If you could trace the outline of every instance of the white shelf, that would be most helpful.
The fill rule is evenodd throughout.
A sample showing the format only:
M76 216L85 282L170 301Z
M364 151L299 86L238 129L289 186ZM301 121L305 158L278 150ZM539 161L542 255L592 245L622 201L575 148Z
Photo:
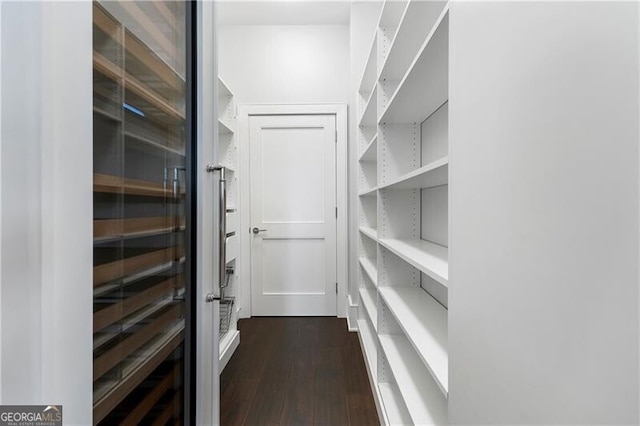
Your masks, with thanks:
M401 79L428 35L429 31L441 13L447 1L422 1L410 0L408 5L404 12L399 25L397 31L391 44L385 62L381 68L380 79L395 80L399 81Z
M380 243L386 248L413 266L426 274L443 285L448 286L448 248L420 239L379 239Z
M379 20L380 27L384 27L397 28L407 6L408 0L386 0L384 3Z
M359 333L362 347L363 347L364 357L371 375L370 380L371 378L372 383L377 383L377 337L375 337L371 331L370 326L366 319L362 318L357 320Z
M375 126L376 122L376 114L377 92L377 84L372 91L367 101L363 112L360 118L359 122L359 126Z
M421 122L428 117L442 105L448 98L448 7L445 8L413 62L394 93L391 97L387 106L380 116L379 123L412 123Z
M448 395L448 339L447 310L425 291L418 287L379 287L380 295L404 332L422 362L433 377L441 392L446 396Z
M376 195L377 191L378 188L376 187L368 190L364 191L359 194L359 196L363 197L366 196L371 196Z
M448 184L448 157L444 157L429 164L419 168L398 178L383 186L378 189L423 189Z
M376 133L366 147L359 158L359 162L373 162L377 161L377 133Z
M361 299L363 305L367 313L375 331L377 331L377 315L376 302L369 292L366 288L360 288L359 292Z
M363 269L366 273L372 282L373 284L377 286L377 278L378 274L377 272L377 268L373 261L370 259L365 257L361 257L360 259L360 263Z
M368 59L364 69L362 77L360 80L359 92L362 94L365 93L371 93L376 83L377 71L377 63L376 59L377 51L377 37L375 33L370 44L369 53Z
M224 96L228 97L233 95L231 91L225 82L219 77L218 78L218 86L219 96Z
M224 120L218 119L219 127L219 134L234 134L234 130L230 127L232 126L230 123L228 124L223 121Z
M362 226L360 228L360 232L375 241L377 240L377 236L378 234L376 229Z
M379 339L396 382L413 423L421 425L430 424L447 424L447 404L444 396L424 368L414 349L404 335L380 335Z
M387 424L395 426L398 425L409 425L413 424L411 417L403 401L399 391L397 385L392 383L379 383L378 386L387 418Z
M377 336L372 332L372 328L368 320L364 318L360 318L357 320L358 332L358 336L362 350L365 362L370 384L378 413L381 419L383 416L382 399L377 384L378 383L377 374L378 343Z

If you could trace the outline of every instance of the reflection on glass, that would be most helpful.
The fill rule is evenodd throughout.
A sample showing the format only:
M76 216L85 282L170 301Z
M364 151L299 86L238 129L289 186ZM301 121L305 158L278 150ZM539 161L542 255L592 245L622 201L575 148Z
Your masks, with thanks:
M141 2L123 1L94 2L93 20L94 72L94 283L93 351L94 357L94 424L181 424L184 412L183 396L184 392L185 266L185 114L186 3L182 2L158 1Z

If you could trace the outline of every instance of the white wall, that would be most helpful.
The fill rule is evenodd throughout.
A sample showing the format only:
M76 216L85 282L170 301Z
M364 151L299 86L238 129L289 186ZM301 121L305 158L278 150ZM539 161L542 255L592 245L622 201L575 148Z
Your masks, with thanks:
M254 26L224 26L219 29L219 73L234 93L237 104L292 103L343 103L349 101L349 28L345 25L283 25L279 26L263 25Z
M451 14L450 92L450 275L449 298L450 410L453 422L463 424L638 424L639 196L638 3L504 3L453 3Z
M0 371L3 404L63 404L65 425L90 425L92 416L92 325L92 217L86 213L92 210L92 13L91 3L2 2L1 47L2 122L1 143L1 172L2 246L0 262L1 321L0 338L2 348Z
M1 192L2 224L2 241L1 278L2 306L0 310L2 317L2 402L6 404L26 399L32 404L39 398L40 366L41 349L40 344L40 253L41 249L40 198L41 189L40 152L40 137L41 115L39 110L40 72L41 62L39 33L32 34L25 25L31 18L34 25L41 26L41 8L34 4L20 3L2 3L2 71L2 188ZM20 38L21 44L12 41Z

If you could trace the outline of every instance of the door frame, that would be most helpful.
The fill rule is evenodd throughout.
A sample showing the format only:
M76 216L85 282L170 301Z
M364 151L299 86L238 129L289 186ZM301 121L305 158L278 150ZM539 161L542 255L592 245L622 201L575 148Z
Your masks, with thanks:
M251 288L251 235L249 231L251 224L250 163L249 121L251 116L270 115L334 115L336 119L337 144L336 149L336 201L338 212L336 231L337 256L336 269L338 285L337 304L337 317L345 318L347 314L348 264L348 230L347 193L348 189L347 168L347 145L348 137L347 114L347 103L337 103L335 104L244 104L238 106L237 116L239 149L238 156L239 160L240 190L240 236L241 254L240 259L244 259L239 268L240 280L240 318L248 318L252 316Z

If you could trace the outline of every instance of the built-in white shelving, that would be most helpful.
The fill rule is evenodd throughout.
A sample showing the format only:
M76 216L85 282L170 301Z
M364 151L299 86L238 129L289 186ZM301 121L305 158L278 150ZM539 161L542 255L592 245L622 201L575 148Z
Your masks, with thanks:
M231 215L237 215L236 207L238 199L239 184L238 177L237 139L235 135L236 120L234 96L232 92L224 81L218 77L218 161L220 165L225 167L227 172L226 184L227 198L226 210L228 220ZM238 311L236 301L238 300L240 286L238 279L240 260L237 255L239 252L237 235L227 238L227 282L223 289L222 299L220 303L220 342L219 347L220 373L222 371L238 346L240 339L240 335L237 325ZM229 226L234 226L229 222L227 230L230 230Z
M368 316L373 326L374 330L377 330L377 316L376 299L371 295L371 291L365 288L360 288L360 297L365 309Z
M361 197L370 196L376 195L377 189L378 188L373 188L365 190L359 194Z
M218 119L219 129L219 133L222 134L233 134L234 130L232 129L232 125L231 123L227 123L224 121L220 119Z
M377 286L378 278L377 267L371 259L364 257L360 257L360 263L362 268L367 274L371 280L373 284Z
M382 112L379 121L389 123L419 123L428 117L441 105L448 99L448 41L449 29L447 8L436 23L437 27L433 29L399 84L395 92L390 98L386 108Z
M448 184L448 157L433 162L413 171L399 177L387 184L380 187L379 189L423 189Z
M369 98L366 103L360 120L360 126L374 126L376 122L376 107L375 109L377 94L377 87L374 87L371 93Z
M376 161L377 157L377 133L376 133L366 147L362 153L359 160L361 162L367 162Z
M445 1L388 0L383 3L368 57L358 89L357 129L359 144L358 164L359 254L358 325L360 329L360 339L376 400L385 424L444 424L448 422L447 406L448 392L448 210L449 186L448 126L449 8Z
M447 310L425 291L418 287L381 287L378 292L413 346L419 357L436 380L438 386L446 397L448 393L448 361L447 328Z
M377 377L377 351L375 350L377 346L376 342L377 338L371 331L372 327L367 319L358 319L357 321L359 330L359 334L361 342L361 345L364 349L364 357L370 375L370 379Z
M380 335L379 339L401 394L413 423L417 425L436 424L442 424L447 422L446 400L431 378L426 376L423 366L414 349L404 335Z
M377 240L377 230L373 228L362 226L360 228L360 232L367 236L371 239L373 240Z
M417 239L380 239L380 244L413 266L431 277L442 284L447 286L448 278L448 248L423 240Z
M404 402L397 386L395 383L379 383L378 386L381 397L384 402L384 407L386 418L386 423L390 425L409 425L413 423L410 415Z
M407 6L404 10L398 29L391 43L388 54L380 72L380 79L396 80L400 81L426 38L431 27L442 11L444 2L440 1L409 1Z
M362 107L360 113L361 116L362 114L364 106L371 97L371 92L375 86L377 74L377 57L376 53L377 49L377 38L374 33L370 45L369 54L361 80L361 83L359 89L359 93Z

